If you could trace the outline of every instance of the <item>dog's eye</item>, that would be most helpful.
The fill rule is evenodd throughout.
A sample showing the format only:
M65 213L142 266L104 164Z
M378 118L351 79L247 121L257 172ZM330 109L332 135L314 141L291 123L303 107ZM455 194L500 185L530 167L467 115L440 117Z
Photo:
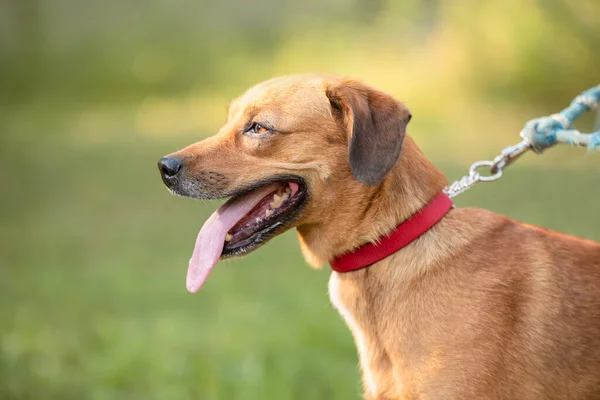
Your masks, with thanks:
M269 131L269 129L260 124L255 122L250 127L246 132L248 133L257 134L261 134L265 133Z

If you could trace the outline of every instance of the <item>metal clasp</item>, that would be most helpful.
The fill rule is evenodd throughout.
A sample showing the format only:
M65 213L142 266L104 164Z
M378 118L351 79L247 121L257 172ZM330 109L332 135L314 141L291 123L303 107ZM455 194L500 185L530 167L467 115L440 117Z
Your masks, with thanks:
M523 140L514 146L510 146L504 149L493 161L490 167L491 172L495 174L501 171L506 167L523 155L523 154L532 149L531 145L527 139L523 139Z
M525 138L516 145L505 148L493 161L487 160L478 161L472 164L469 170L469 175L465 176L449 185L444 191L449 197L453 197L467 190L479 181L485 182L494 181L502 177L503 173L503 169L516 160L526 152L532 149L528 140ZM490 175L483 175L477 170L483 167L489 167Z

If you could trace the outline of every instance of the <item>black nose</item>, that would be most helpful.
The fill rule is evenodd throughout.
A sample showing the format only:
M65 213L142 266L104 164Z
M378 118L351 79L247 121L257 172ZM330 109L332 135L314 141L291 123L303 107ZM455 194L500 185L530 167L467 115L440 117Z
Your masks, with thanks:
M170 180L176 176L180 172L182 168L182 164L181 160L175 157L163 157L158 163L158 167L161 173L161 175L164 181Z

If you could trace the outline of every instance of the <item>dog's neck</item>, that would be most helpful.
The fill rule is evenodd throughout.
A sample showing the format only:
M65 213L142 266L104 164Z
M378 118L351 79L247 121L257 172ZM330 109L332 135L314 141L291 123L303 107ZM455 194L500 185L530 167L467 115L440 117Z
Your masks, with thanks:
M397 226L419 210L447 185L446 178L422 153L410 137L406 137L399 161L382 184L376 187L368 187L360 183L350 174L331 178L334 192L339 194L336 203L330 206L327 218L316 224L304 225L297 228L303 253L308 263L315 267L320 267L329 259L357 248L366 243L373 242L393 231Z

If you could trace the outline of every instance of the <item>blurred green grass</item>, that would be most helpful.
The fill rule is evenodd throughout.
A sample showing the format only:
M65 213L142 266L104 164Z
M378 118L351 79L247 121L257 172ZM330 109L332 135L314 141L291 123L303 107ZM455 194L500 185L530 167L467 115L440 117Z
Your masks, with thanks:
M200 293L190 296L184 288L186 266L198 228L219 202L201 202L172 197L162 186L155 164L159 157L173 150L174 140L140 141L129 135L116 136L111 141L82 148L78 141L56 140L63 126L52 116L36 127L49 134L29 137L24 130L1 154L3 163L19 174L5 173L2 201L3 212L0 237L3 247L0 257L0 398L5 399L307 399L358 399L361 392L356 352L350 334L327 299L328 271L314 271L304 264L294 233L289 232L246 258L219 264ZM568 148L556 150L566 156L578 153L581 169L570 169L514 165L499 182L477 186L456 200L459 206L477 205L508 214L516 219L599 240L597 201L600 196L598 168L596 158L583 156L580 150ZM452 180L465 172L469 162L439 165Z

